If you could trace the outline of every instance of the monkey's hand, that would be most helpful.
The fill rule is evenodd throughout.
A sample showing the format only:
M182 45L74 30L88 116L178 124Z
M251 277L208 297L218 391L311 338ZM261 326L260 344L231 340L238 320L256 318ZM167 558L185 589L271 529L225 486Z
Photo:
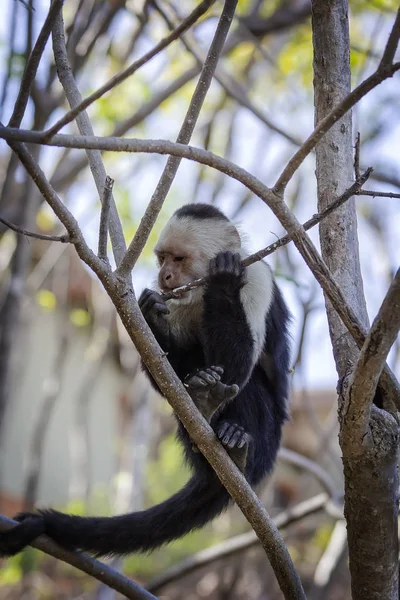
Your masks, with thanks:
M193 372L184 379L184 384L197 407L209 423L214 414L222 405L231 400L237 395L239 388L236 384L230 385L223 384L221 380L224 370L222 366L214 366Z
M167 317L169 310L165 301L158 292L146 288L142 293L139 299L139 306L146 321L160 344L164 349L165 344L169 338L170 333L170 329Z
M22 513L13 518L19 522L19 524L8 530L0 533L0 557L12 556L22 551L25 547L33 542L37 537L45 532L45 526L43 518L40 514L32 513Z
M209 267L209 285L217 284L222 287L225 291L232 292L239 290L243 286L244 280L244 269L241 263L241 257L239 253L234 254L229 251L221 252L211 259Z

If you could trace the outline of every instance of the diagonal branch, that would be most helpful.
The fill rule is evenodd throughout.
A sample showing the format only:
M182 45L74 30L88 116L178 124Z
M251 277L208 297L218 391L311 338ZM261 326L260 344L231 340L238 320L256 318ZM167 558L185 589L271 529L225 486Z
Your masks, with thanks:
M390 34L381 60L378 69L383 69L388 68L392 65L397 48L400 36L400 7L397 12L396 18L392 29Z
M51 4L49 11L27 63L22 79L19 92L9 124L12 127L19 127L23 118L31 90L36 74L38 66L46 45L54 22L57 15L60 11L64 0L54 0Z
M57 15L52 34L54 56L60 82L64 90L69 103L72 108L78 105L81 101L81 96L74 77L69 61L65 43L63 16L61 12ZM111 242L115 256L115 261L118 266L126 249L126 245L121 222L117 210L112 193L110 199L109 225ZM101 154L98 150L86 150L88 160L99 195L101 201L103 197L103 188L107 175L102 161ZM82 135L93 135L93 130L86 111L84 111L77 115L77 123L79 130Z
M203 0L192 12L189 16L185 19L167 36L149 51L127 68L113 77L96 91L83 100L82 99L63 117L45 132L46 137L50 138L64 126L72 121L83 111L94 102L106 93L121 83L163 50L196 22L202 15L206 13L215 0Z
M98 245L98 257L103 260L107 262L107 251L108 231L111 199L114 180L108 176L107 176L105 181L104 190L102 201L102 206L100 218L99 236Z
M390 349L397 337L400 327L400 270L399 268L388 290L376 317L367 336L349 382L348 397L348 406L346 419L352 421L352 436L358 438L360 444L368 430L370 419L370 409L383 368Z
M224 6L211 44L200 75L199 79L184 120L177 138L177 143L188 144L191 138L207 93L210 86L230 28L238 0L225 0ZM132 270L139 256L143 249L165 200L180 165L181 158L170 156L154 193L125 256L117 270L117 274L121 277L126 278Z

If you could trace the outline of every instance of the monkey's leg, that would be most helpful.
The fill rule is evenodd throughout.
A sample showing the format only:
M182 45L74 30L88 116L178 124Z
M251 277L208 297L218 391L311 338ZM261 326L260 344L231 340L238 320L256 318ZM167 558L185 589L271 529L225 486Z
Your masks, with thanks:
M230 385L223 384L220 380L224 370L222 366L214 366L197 371L186 377L184 384L187 388L190 395L197 407L209 423L213 415L222 405L231 400L237 395L239 388L236 384Z
M222 420L217 425L216 430L216 434L218 438L224 446L229 454L240 470L244 473L245 471L249 446L251 439L250 435L246 433L242 426L228 421Z

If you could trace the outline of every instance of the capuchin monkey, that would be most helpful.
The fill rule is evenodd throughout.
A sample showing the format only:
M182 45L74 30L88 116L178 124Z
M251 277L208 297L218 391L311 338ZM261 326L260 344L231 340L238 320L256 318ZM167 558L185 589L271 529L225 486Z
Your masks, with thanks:
M145 289L139 300L142 313L172 366L185 385L194 402L212 427L217 437L253 486L272 470L280 443L282 426L287 417L289 361L288 311L270 270L265 263L258 262L246 268L242 267L241 260L246 256L236 227L215 207L204 204L188 204L176 211L160 235L155 251L159 266L158 283L159 291ZM46 510L18 515L19 524L12 529L0 534L0 556L10 556L20 551L40 534L46 534L64 548L82 550L94 555L125 555L136 552L150 551L203 526L223 511L229 504L230 496L178 420L178 437L193 475L182 489L164 502L146 510L109 518L72 516L52 510ZM181 299L164 300L162 294L202 277L208 278L205 286L186 292ZM149 374L153 386L157 386Z

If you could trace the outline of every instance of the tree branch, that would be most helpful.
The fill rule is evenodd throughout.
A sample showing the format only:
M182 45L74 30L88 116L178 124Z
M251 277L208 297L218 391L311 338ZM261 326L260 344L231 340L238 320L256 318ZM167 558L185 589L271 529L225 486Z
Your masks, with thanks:
M0 222L7 226L10 229L20 234L37 239L48 241L52 241L64 243L70 243L71 241L68 234L63 234L58 236L54 235L50 235L32 232L27 230L12 223L6 219L0 216Z
M61 11L57 16L53 29L52 35L54 56L59 79L71 107L73 108L81 103L81 96L78 88L76 84L72 70L69 64L65 41L63 17ZM126 249L125 240L122 227L112 193L110 196L110 209L109 218L110 236L117 266L119 264ZM101 201L103 197L103 188L107 175L102 160L100 152L95 150L88 150L86 153L93 176L99 195ZM77 123L79 130L82 135L93 135L93 130L86 111L82 111L77 117Z
M195 90L177 138L177 143L188 144L192 135L221 54L230 28L238 0L225 0L224 6ZM150 234L180 165L181 158L170 156L167 161L166 165L156 188L143 216L133 239L117 271L118 275L126 278L132 270Z
M378 70L382 69L390 68L393 62L394 58L397 48L400 36L400 7L397 12L396 18L394 23L390 34L381 60L379 65Z
M82 553L68 551L62 548L46 536L39 536L32 544L32 546L46 553L75 567L109 586L131 600L157 600L153 594L145 590L129 578L119 573L106 564L101 562ZM15 521L0 515L0 531L4 532L19 524Z
M352 439L348 441L352 446L356 444L362 447L366 443L370 422L370 411L380 376L390 349L397 337L400 327L400 270L399 268L386 294L381 306L366 338L348 385L346 419L351 422Z

